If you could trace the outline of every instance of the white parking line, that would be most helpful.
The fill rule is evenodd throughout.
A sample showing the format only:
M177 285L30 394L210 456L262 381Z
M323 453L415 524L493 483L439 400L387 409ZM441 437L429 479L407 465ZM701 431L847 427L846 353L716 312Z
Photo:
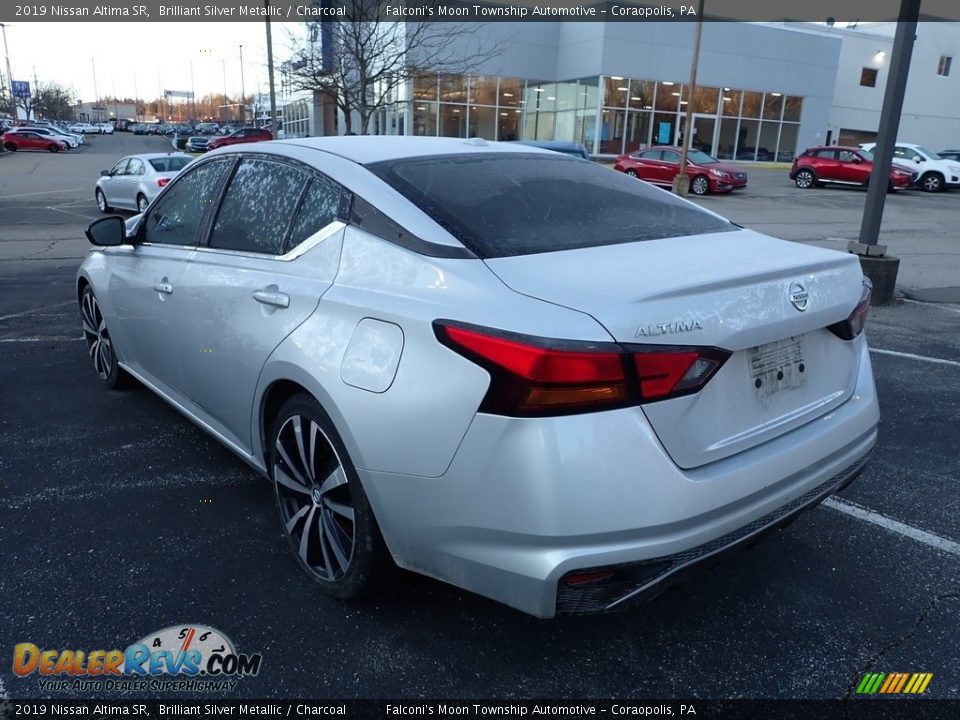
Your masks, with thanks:
M0 343L28 343L35 342L66 341L77 341L86 339L82 336L78 337L50 336L48 337L9 338L0 338Z
M0 321L26 316L47 310L76 304L76 301L68 301L41 308L35 308L18 313L2 316L0 316Z
M9 195L0 196L0 200L5 199L9 199L39 195L47 195L58 194L82 191L85 189L83 188L74 188L76 189L71 189L55 191L40 191L28 193Z
M933 303L904 298L902 302L934 307L942 310L958 314L960 314L960 308L940 303Z
M951 366L960 367L960 361L956 361L939 358L889 350L874 348L869 348L870 352L878 354L893 356L933 363Z
M823 505L837 511L883 528L889 531L909 538L957 557L960 557L960 543L950 540L898 521L848 500L835 496L826 499Z

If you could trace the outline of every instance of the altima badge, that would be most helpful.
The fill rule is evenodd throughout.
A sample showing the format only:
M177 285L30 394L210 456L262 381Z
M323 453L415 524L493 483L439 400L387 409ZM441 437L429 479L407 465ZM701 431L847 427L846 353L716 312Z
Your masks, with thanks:
M649 337L670 334L680 333L703 329L702 322L698 319L681 320L670 322L639 326L635 333L635 337Z
M809 294L801 284L794 282L789 289L789 299L791 303L797 310L802 312L806 310L809 300Z

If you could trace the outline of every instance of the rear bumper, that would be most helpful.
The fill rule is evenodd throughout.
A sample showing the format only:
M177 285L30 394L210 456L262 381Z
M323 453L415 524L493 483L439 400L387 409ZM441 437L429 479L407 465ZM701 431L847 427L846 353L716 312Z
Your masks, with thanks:
M445 475L431 478L358 470L389 547L399 565L484 595L539 617L552 617L558 613L608 610L650 597L691 569L786 522L853 479L876 441L879 411L866 344L862 344L857 385L849 400L817 419L739 454L690 470L681 470L668 456L639 408L560 418L519 419L477 415ZM571 572L610 567L628 570L616 579L625 583L611 592L561 591L562 579Z

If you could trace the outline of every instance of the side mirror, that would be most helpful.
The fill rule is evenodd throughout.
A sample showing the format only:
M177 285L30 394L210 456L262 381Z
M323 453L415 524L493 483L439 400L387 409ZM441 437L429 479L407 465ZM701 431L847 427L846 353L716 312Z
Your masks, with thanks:
M88 226L85 232L87 238L92 245L105 247L122 245L126 241L125 222L123 218L119 216L109 216L95 221Z
M111 171L109 170L101 170L100 173L101 176L105 176L107 177L111 176Z
M922 158L918 157L915 157L914 160L917 164L921 164L922 162Z

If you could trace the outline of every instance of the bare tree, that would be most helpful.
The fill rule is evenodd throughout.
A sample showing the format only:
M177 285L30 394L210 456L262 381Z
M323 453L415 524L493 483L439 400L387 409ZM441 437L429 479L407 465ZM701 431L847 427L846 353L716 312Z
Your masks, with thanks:
M418 76L424 74L469 72L501 52L503 43L485 41L478 33L479 23L384 21L380 16L383 5L380 0L345 0L349 20L331 22L321 42L316 42L322 23L309 23L309 38L304 39L290 34L291 58L280 67L294 89L323 93L333 98L344 116L345 132L352 133L354 114L359 119L359 134L367 134L377 113L402 102L401 88Z

